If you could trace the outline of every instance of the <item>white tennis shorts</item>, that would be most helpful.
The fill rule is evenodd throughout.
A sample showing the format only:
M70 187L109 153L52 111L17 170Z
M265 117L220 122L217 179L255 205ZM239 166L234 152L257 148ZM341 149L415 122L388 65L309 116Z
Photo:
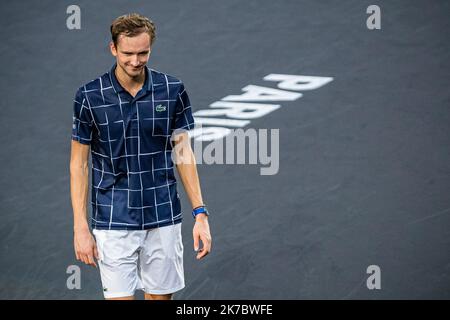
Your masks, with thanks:
M98 264L100 269L103 291L105 299L130 296L134 295L136 289L144 290L145 293L154 294L170 294L185 288L183 262L183 248L181 232L181 223L147 230L93 230L96 239L99 256Z

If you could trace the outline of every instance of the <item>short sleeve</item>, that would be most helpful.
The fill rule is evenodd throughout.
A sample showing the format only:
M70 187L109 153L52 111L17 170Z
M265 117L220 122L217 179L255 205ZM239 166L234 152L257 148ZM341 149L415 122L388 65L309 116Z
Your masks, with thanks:
M73 108L73 118L72 135L72 139L79 142L83 144L90 144L92 137L92 128L93 120L84 94L81 88L77 92L75 96Z
M190 130L194 128L194 119L192 114L192 110L189 98L183 83L181 84L179 93L177 95L177 101L175 113L175 117L174 130Z

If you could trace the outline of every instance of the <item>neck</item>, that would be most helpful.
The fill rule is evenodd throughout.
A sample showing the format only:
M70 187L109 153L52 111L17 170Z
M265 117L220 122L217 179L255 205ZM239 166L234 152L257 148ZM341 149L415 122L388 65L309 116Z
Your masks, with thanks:
M123 87L128 90L131 90L142 87L145 81L145 67L140 74L134 77L131 77L127 74L117 65L115 69L115 74L117 79L122 86Z

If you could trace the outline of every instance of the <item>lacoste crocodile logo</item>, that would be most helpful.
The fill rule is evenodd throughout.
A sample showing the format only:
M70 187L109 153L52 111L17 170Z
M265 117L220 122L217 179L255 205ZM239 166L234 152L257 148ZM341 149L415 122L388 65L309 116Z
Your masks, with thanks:
M156 106L156 110L157 112L161 112L166 111L166 106L164 105L160 105L162 104Z

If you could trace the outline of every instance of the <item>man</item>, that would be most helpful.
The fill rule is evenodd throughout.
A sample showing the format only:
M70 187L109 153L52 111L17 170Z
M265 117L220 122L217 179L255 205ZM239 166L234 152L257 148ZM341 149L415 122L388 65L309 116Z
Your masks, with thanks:
M155 26L149 19L137 14L130 14L116 18L111 26L112 40L110 44L111 53L117 61L109 72L79 88L75 96L70 164L72 205L74 214L74 246L77 260L96 267L95 259L98 260L105 299L134 299L135 289L144 289L146 299L170 300L173 293L184 288L183 249L181 234L182 213L173 168L172 152L181 179L193 209L195 224L193 229L194 247L198 260L203 258L211 251L211 238L208 221L208 213L203 202L195 161L187 131L193 128L194 124L189 99L183 83L177 78L146 67L155 38ZM87 219L88 169L89 150L91 151L92 167L92 226L95 239L90 232ZM201 241L204 247L199 248Z

